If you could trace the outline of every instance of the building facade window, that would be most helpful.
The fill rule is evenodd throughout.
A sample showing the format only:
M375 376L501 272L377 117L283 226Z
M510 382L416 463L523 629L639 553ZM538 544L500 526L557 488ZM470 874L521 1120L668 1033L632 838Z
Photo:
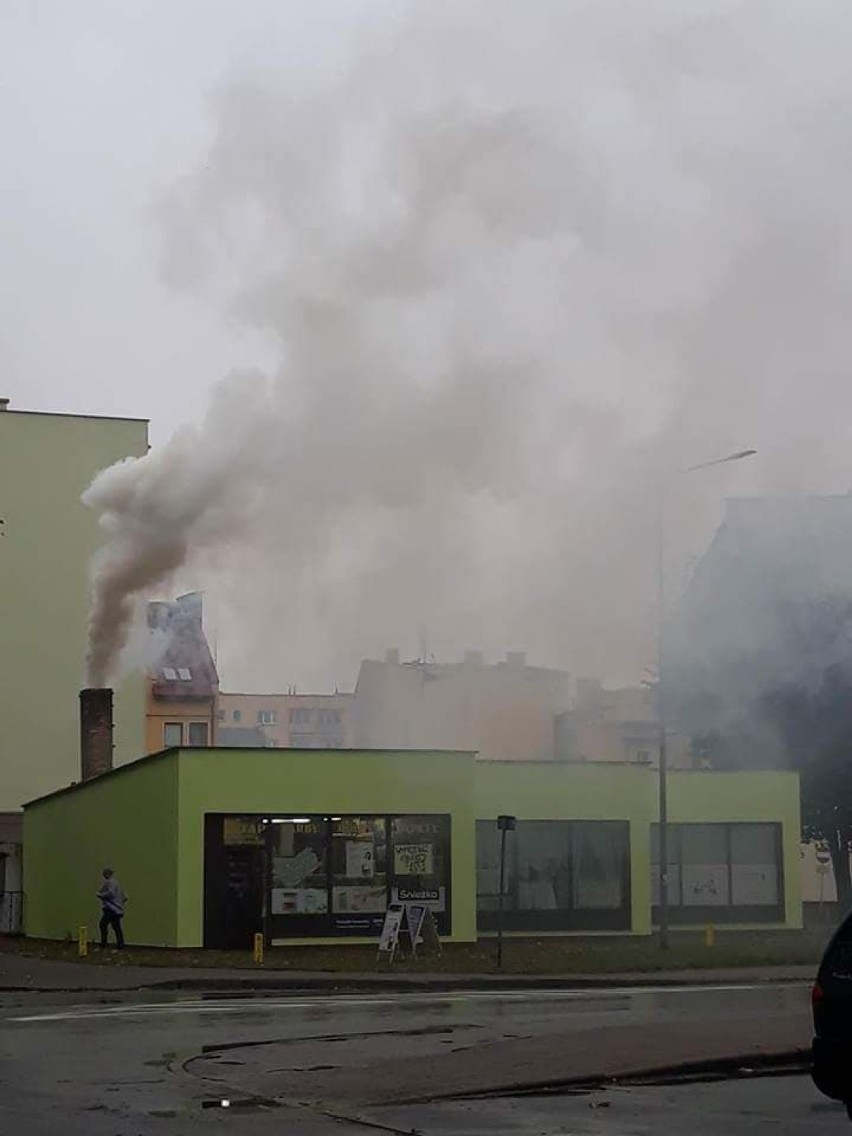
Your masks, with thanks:
M163 728L163 742L165 748L176 748L182 746L183 742L183 724L179 722L165 722Z
M257 722L261 725L273 725L277 724L278 716L276 711L267 709L257 711Z
M234 709L232 713L232 718L234 722L240 722L242 717L240 709Z
M310 723L313 719L313 711L308 708L294 708L289 711L289 720L290 724L303 725Z
M522 820L508 836L504 888L504 926L510 930L630 930L630 876L629 823L620 821L550 821ZM499 903L500 837L495 820L477 821L476 830L478 927L482 930L496 929Z
M188 745L191 747L203 747L208 745L209 737L209 724L206 722L191 722L188 726Z
M371 931L380 930L388 904L387 828L384 817L347 816L331 819L332 908L339 928L364 929L365 917Z
M699 924L710 922L780 922L784 920L784 902L782 842L781 825L772 823L709 823L705 824L673 824L668 826L668 912L672 923ZM659 917L659 826L652 825L652 898L654 918Z
M432 909L439 933L450 934L450 817L446 815L402 816L370 815L238 816L208 815L205 820L205 945L214 946L230 941L238 924L242 942L262 928L263 888L258 892L256 880L264 877L268 891L268 929L271 940L313 936L379 935L390 902L424 902Z

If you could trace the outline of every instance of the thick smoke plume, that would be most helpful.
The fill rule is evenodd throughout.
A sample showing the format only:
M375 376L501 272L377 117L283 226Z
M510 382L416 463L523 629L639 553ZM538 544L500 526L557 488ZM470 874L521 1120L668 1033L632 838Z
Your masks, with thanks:
M846 488L849 429L843 408L852 352L848 336L852 87L844 46L852 17L846 4L617 3L489 2L413 5L408 23L353 51L352 67L335 84L309 92L270 71L228 81L211 101L216 137L196 169L157 203L166 275L176 286L226 299L227 312L266 333L281 359L275 374L232 377L219 387L205 423L145 458L102 473L86 496L102 517L107 541L97 563L89 661L93 685L113 672L137 598L172 580L206 588L217 608L222 651L247 686L350 679L356 659L425 629L433 651L524 646L540 660L619 678L635 678L652 649L654 524L661 485L670 471L749 445L761 451L755 462L680 480L670 498L670 547L674 564L707 541L726 491Z

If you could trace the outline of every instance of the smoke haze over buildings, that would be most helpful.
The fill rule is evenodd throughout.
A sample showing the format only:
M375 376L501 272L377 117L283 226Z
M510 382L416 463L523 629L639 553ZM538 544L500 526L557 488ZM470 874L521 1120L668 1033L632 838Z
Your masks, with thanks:
M352 65L318 83L265 66L230 75L210 100L214 138L201 160L155 202L164 277L177 289L213 301L275 346L276 368L233 373L216 386L206 418L142 459L103 472L86 496L103 521L106 543L96 566L89 680L99 686L114 670L139 598L176 586L203 587L214 610L223 668L245 686L349 684L358 658L395 643L415 649L421 627L430 649L446 659L469 647L524 647L533 661L635 681L652 652L655 526L662 483L673 470L750 445L761 451L756 461L678 479L669 498L672 575L708 542L726 492L846 490L849 425L843 412L852 352L848 336L852 86L845 48L852 15L842 3L577 4L489 2L412 4L387 30L353 36Z

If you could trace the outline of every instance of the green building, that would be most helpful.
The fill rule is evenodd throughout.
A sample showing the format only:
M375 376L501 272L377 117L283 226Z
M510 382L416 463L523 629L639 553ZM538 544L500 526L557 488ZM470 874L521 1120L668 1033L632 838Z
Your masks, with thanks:
M389 902L422 901L432 906L439 931L451 940L468 941L495 927L499 873L498 814L515 814L518 828L507 835L506 928L515 933L611 932L649 934L653 924L657 790L656 772L636 765L483 762L465 752L239 749L166 750L30 802L25 809L25 930L29 936L64 939L86 923L92 931L99 914L94 896L102 867L112 865L129 896L125 928L130 943L185 947L245 947L260 929L273 942L321 941L330 937L376 938ZM670 906L675 926L801 927L799 786L794 773L670 773Z
M147 450L147 423L136 420L16 411L0 398L0 640L0 720L3 726L0 760L0 930L16 929L20 889L20 809L25 801L79 778L78 690L84 685L84 657L89 591L89 564L99 541L97 519L79 498L98 471L128 456L143 455ZM117 693L116 763L126 761L143 751L144 689L141 677L124 684Z

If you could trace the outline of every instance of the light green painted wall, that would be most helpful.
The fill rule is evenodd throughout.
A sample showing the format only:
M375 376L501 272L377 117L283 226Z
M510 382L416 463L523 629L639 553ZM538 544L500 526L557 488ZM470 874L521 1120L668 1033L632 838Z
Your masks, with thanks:
M475 776L476 815L478 819L492 819L504 812L528 820L624 820L630 823L631 860L631 924L635 934L649 934L651 930L650 893L650 822L656 806L656 780L645 767L599 763L573 764L488 763L478 762Z
M125 918L125 930L129 943L159 946L175 944L177 932L177 755L170 753L91 781L83 788L70 790L29 806L24 813L24 915L26 935L54 939L76 934L79 926L86 923L90 936L95 935L101 908L95 896L103 867L112 866L129 898Z
M651 824L658 819L658 774L652 768L599 763L573 764L479 763L475 766L476 818L489 820L504 812L522 819L626 820L630 823L632 928L637 935L651 932ZM668 776L669 814L670 822L767 821L782 822L786 926L793 928L802 926L799 781L796 774L768 772L752 773L722 773L706 771L671 771Z
M179 781L180 819L179 839L178 946L197 946L203 941L203 816L209 812L264 813L447 813L451 814L452 939L463 941L475 939L475 840L473 782L474 761L472 753L259 749L181 750Z
M0 516L5 522L5 536L0 543L0 723L0 811L20 808L24 802L68 784L79 777L78 691L84 683L84 646L89 594L88 575L89 561L99 541L96 517L80 503L80 495L98 471L127 456L147 452L147 423L140 421L8 412L0 412ZM141 677L126 682L116 695L116 764L139 756L143 751L144 717L144 686Z
M669 810L671 822L753 821L782 822L783 866L785 897L785 926L795 928L802 927L801 838L800 791L798 774L766 771L725 773L696 771L676 771L669 775Z
M31 806L25 813L26 930L32 936L63 937L84 918L98 916L93 896L101 866L112 861L134 903L128 909L128 935L131 941L192 947L203 942L204 813L450 813L452 820L452 937L460 942L475 938L475 821L510 812L522 820L605 819L630 822L633 933L650 934L650 829L657 816L657 776L653 770L632 766L476 762L466 753L259 749L186 750L139 762L131 767ZM671 822L781 821L783 826L787 927L801 926L798 779L794 774L673 772L668 780Z

